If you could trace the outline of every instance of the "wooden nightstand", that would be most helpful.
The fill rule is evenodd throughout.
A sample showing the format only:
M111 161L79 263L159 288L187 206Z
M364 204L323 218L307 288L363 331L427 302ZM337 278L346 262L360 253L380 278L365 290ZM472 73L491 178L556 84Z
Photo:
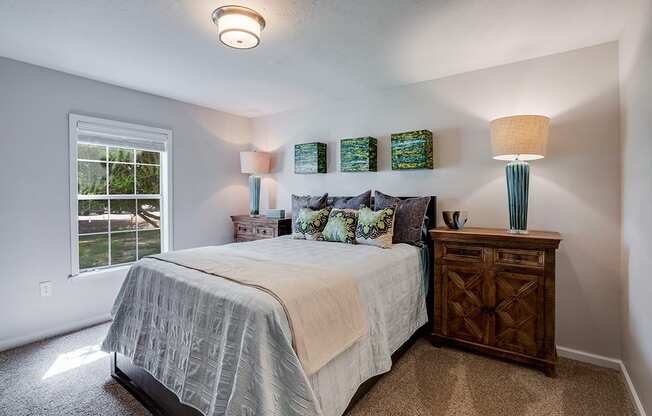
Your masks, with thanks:
M239 215L235 215L231 217L234 228L234 237L236 242L243 242L276 237L292 233L292 218L275 219L262 216Z
M561 240L561 236L554 232L531 231L527 234L512 234L505 230L478 228L467 228L461 231L442 228L430 230L435 246L435 258L434 277L435 297L433 331L433 341L435 345L445 342L533 365L543 369L546 375L554 376L557 358L555 339L555 252Z

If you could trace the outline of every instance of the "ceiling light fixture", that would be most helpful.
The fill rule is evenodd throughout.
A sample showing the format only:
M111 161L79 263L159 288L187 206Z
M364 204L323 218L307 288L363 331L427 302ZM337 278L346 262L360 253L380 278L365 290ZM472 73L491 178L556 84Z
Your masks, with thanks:
M218 30L219 40L224 44L230 47L238 49L250 49L256 47L260 42L261 32L265 26L265 21L262 16L253 10L242 6L228 5L215 9L212 14L212 19Z

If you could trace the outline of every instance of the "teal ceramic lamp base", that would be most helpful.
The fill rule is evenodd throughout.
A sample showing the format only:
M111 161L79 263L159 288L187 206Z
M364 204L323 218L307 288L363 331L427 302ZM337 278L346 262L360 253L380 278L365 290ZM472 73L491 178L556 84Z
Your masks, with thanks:
M526 161L516 160L508 163L506 167L506 173L508 196L508 203L510 222L510 232L520 234L527 234L527 228L528 200L529 176L529 166Z
M261 178L260 176L252 175L249 177L250 207L250 215L255 216L259 215L260 205L260 198Z

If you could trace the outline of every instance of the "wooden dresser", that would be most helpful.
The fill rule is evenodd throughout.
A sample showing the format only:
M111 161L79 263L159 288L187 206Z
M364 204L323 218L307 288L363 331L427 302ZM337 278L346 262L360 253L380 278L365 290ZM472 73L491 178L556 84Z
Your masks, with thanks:
M262 216L239 215L235 215L231 217L234 228L234 237L236 242L243 242L276 237L292 233L292 218L275 219Z
M537 366L549 376L554 376L557 358L555 340L555 252L561 240L560 234L553 232L531 231L527 234L512 234L505 230L478 228L467 228L461 231L442 228L429 230L434 242L435 257L434 278L435 296L433 332L433 344L438 345L444 342Z

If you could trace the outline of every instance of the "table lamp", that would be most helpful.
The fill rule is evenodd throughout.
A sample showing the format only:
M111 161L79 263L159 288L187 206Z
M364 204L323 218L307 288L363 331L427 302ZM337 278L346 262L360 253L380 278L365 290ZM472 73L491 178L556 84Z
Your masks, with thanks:
M260 193L261 177L257 175L269 173L270 169L270 156L268 153L253 151L242 151L240 155L241 172L244 173L250 174L249 180L250 194L250 215L255 216L259 215L260 199Z
M508 203L510 223L510 232L526 234L527 228L529 173L530 169L528 161L544 158L548 140L550 119L544 116L536 115L517 115L493 120L490 124L493 159L509 161L506 167L506 175L508 195Z

